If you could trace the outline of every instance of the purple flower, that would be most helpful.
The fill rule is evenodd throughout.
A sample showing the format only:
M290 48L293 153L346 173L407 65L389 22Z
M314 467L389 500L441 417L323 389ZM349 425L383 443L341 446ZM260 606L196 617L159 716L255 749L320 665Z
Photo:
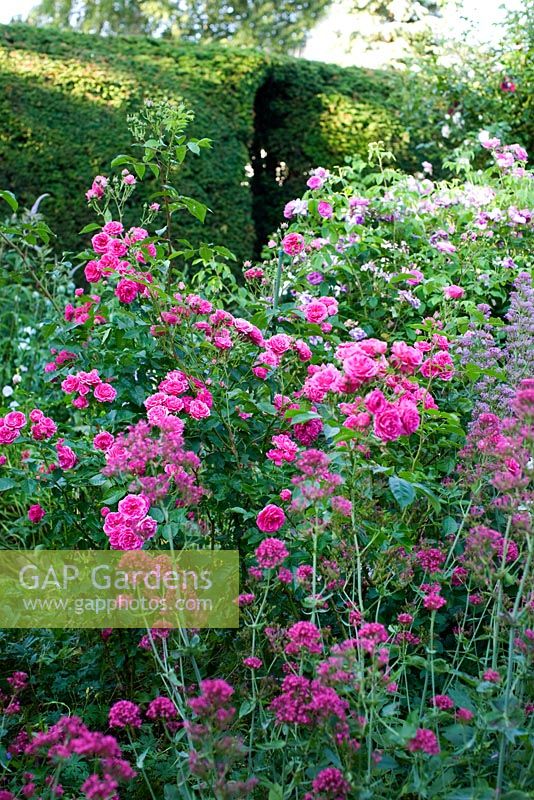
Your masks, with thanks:
M321 283L324 279L324 276L320 273L316 271L315 271L308 274L307 277L308 282L312 285L317 285Z

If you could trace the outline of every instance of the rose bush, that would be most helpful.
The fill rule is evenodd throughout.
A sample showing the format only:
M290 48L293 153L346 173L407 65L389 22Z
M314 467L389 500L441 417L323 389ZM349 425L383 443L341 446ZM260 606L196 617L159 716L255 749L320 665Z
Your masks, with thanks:
M306 195L289 203L259 265L244 264L242 280L227 264L228 250L206 243L197 251L178 236L180 212L204 217L205 207L166 184L167 167L208 143L186 139L190 113L181 106L150 104L131 122L137 153L119 155L109 176L97 176L86 195L99 220L82 232L85 247L75 263L86 279L65 298L51 290L32 344L32 370L16 359L0 425L3 543L6 548L238 549L241 559L240 630L3 634L3 664L9 679L0 696L4 711L1 798L233 798L344 800L351 798L528 798L532 793L532 658L534 645L531 519L534 423L534 304L529 247L532 240L531 177L523 148L485 139L488 167L447 184L395 172L379 144L371 148L369 163L357 160L331 173L319 167L310 177ZM148 171L161 179L161 188L135 227L126 228L123 215L129 197ZM6 245L17 248L24 232L14 223L3 234ZM36 271L33 289L48 285Z

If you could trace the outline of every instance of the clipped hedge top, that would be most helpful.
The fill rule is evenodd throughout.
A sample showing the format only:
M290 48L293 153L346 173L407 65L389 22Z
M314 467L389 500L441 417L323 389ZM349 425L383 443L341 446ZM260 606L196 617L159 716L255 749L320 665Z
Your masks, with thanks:
M94 174L108 171L111 158L129 147L126 114L138 108L146 97L183 95L196 113L191 135L213 138L213 151L188 162L178 181L179 189L204 201L213 210L204 225L183 217L182 236L226 245L241 258L250 256L259 238L276 222L287 193L304 184L304 171L321 162L327 167L340 162L347 153L363 149L371 138L391 139L396 113L390 99L399 76L391 73L340 67L241 48L183 43L139 37L102 37L17 24L0 27L0 186L14 190L27 205L45 191L52 195L41 207L64 246L78 247L77 233L88 220L83 196ZM292 180L285 190L275 182L275 167L281 161L291 164ZM262 180L251 180L244 170L255 156ZM267 148L271 162L260 165L257 153ZM140 201L148 198L150 185L138 193Z

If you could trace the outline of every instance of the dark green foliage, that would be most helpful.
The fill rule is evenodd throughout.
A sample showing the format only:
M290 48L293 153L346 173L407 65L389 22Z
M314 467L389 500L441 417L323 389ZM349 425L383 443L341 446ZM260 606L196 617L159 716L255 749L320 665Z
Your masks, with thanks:
M180 45L138 37L102 38L15 25L0 27L0 186L13 189L23 204L30 204L43 192L51 193L40 208L59 237L59 246L74 247L77 233L90 219L82 196L96 173L108 174L111 157L130 148L125 114L137 109L146 97L183 95L197 115L190 134L211 137L214 143L211 157L189 158L181 174L180 193L197 197L214 210L203 226L184 212L181 227L183 237L226 245L241 258L247 257L278 223L284 202L304 191L305 173L315 165L332 166L352 152L365 153L369 141L380 139L392 147L403 163L407 152L407 135L400 127L391 97L395 76L358 69L348 69L278 56L272 58L258 51L214 46ZM289 177L282 186L277 181L278 164L286 163ZM252 158L256 172L252 187L244 169ZM138 191L139 203L147 199L148 188ZM269 153L265 159L259 155L263 147ZM137 220L135 207L130 221Z
M212 157L190 159L181 174L183 183L178 187L183 194L194 195L214 209L203 226L184 212L182 235L222 242L242 256L251 252L255 237L251 213L251 197L244 170L252 137L254 96L265 66L259 53L189 46L179 48L147 39L107 39L14 26L2 28L0 54L0 103L2 123L0 133L0 185L13 188L23 203L31 203L42 191L52 194L41 206L62 244L73 246L78 232L91 218L84 208L84 193L96 173L108 174L112 156L128 150L131 138L126 126L126 113L137 110L146 97L183 95L195 110L196 118L191 128L192 135L206 135L214 140Z

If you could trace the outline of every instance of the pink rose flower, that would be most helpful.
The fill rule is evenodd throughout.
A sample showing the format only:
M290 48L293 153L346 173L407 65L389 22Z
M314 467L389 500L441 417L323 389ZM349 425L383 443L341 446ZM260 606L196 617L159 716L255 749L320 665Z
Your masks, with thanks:
M283 250L286 254L291 256L298 255L304 248L304 239L302 235L298 233L290 233L285 236L282 241L282 246Z
M326 201L322 201L318 203L317 211L319 215L324 218L331 218L333 214L333 210L332 205Z
M98 261L92 260L87 263L84 270L84 274L86 279L89 283L96 283L101 280L103 273L102 269Z
M152 538L155 534L157 529L157 521L150 516L146 516L146 517L140 521L137 527L138 532L142 534L146 539Z
M110 236L118 236L123 232L124 228L122 223L118 221L109 221L103 226L102 231Z
M281 355L285 352L291 348L292 341L290 336L286 334L276 334L269 339L265 341L265 345L270 349L277 355Z
M322 188L324 181L322 178L317 175L313 175L307 180L307 185L311 190Z
M356 353L343 361L343 368L346 375L351 379L359 382L363 382L369 380L377 375L380 370L380 364L375 360L365 355Z
M126 243L122 240L113 238L108 243L107 251L106 252L110 254L119 258L123 256L127 253L128 247Z
M16 411L12 411L7 414L4 418L4 425L10 428L15 430L19 430L26 425L27 421L25 416L22 412Z
M303 311L307 322L314 324L319 324L328 318L328 307L323 302L317 301L312 301L304 307Z
M392 441L398 439L402 434L402 422L398 410L394 407L390 407L375 415L374 420L374 434L383 441Z
M424 274L420 270L414 269L410 269L409 272L410 277L407 276L406 283L410 285L417 285L421 283L424 279Z
M0 426L0 444L10 444L14 442L18 438L19 434L19 430L10 428L4 425Z
M441 379L446 381L451 380L454 374L454 367L451 355L445 351L440 351L424 361L420 369L421 374L425 377L429 378L437 376Z
M116 390L109 384L105 383L101 383L95 387L94 392L94 396L97 401L102 402L112 402L116 398L117 394Z
M101 232L92 237L92 242L93 248L96 253L103 254L106 250L110 239L109 235L103 232Z
M391 363L403 372L409 374L413 373L418 366L422 363L423 359L422 352L417 348L409 345L402 341L400 342L394 342L391 348Z
M299 360L304 362L310 360L312 356L312 352L309 346L302 340L297 340L294 344L294 348L297 353Z
M254 367L252 370L253 374L259 379L264 380L267 378L268 374L268 370L264 367Z
M77 396L79 397L74 398L72 402L72 404L75 408L80 409L87 408L89 404L89 403L86 397L82 396Z
M380 389L373 389L365 398L364 404L366 408L370 413L375 414L385 409L387 405L387 401L383 393Z
M118 504L118 511L129 520L139 521L145 518L150 507L150 504L147 497L141 494L137 495L131 494L127 494Z
M283 509L273 504L269 504L257 514L256 522L258 527L261 531L270 533L278 531L284 524L286 520L286 517Z
M106 431L102 431L96 435L93 439L93 445L97 450L105 451L109 449L114 442L114 436L110 433Z
M65 393L70 394L76 392L80 386L80 380L77 375L69 375L62 381L61 386L62 389Z
M29 520L33 523L39 523L44 517L46 512L40 504L33 504L28 510L27 515Z
M410 435L418 429L420 425L420 415L417 406L409 401L402 401L397 405L400 416L402 427L402 431L403 435Z
M197 420L209 417L211 412L209 406L203 401L198 399L194 399L190 403L188 412L191 417Z
M462 298L465 294L465 289L459 286L455 285L451 285L444 287L444 293L446 298L451 299L458 299Z
M70 447L63 445L63 439L59 439L56 445L56 450L57 452L59 465L61 469L65 470L73 468L77 462L77 458L74 452Z
M139 292L140 286L135 282L129 279L123 278L118 283L115 289L115 294L119 300L121 302L129 304L135 300Z

